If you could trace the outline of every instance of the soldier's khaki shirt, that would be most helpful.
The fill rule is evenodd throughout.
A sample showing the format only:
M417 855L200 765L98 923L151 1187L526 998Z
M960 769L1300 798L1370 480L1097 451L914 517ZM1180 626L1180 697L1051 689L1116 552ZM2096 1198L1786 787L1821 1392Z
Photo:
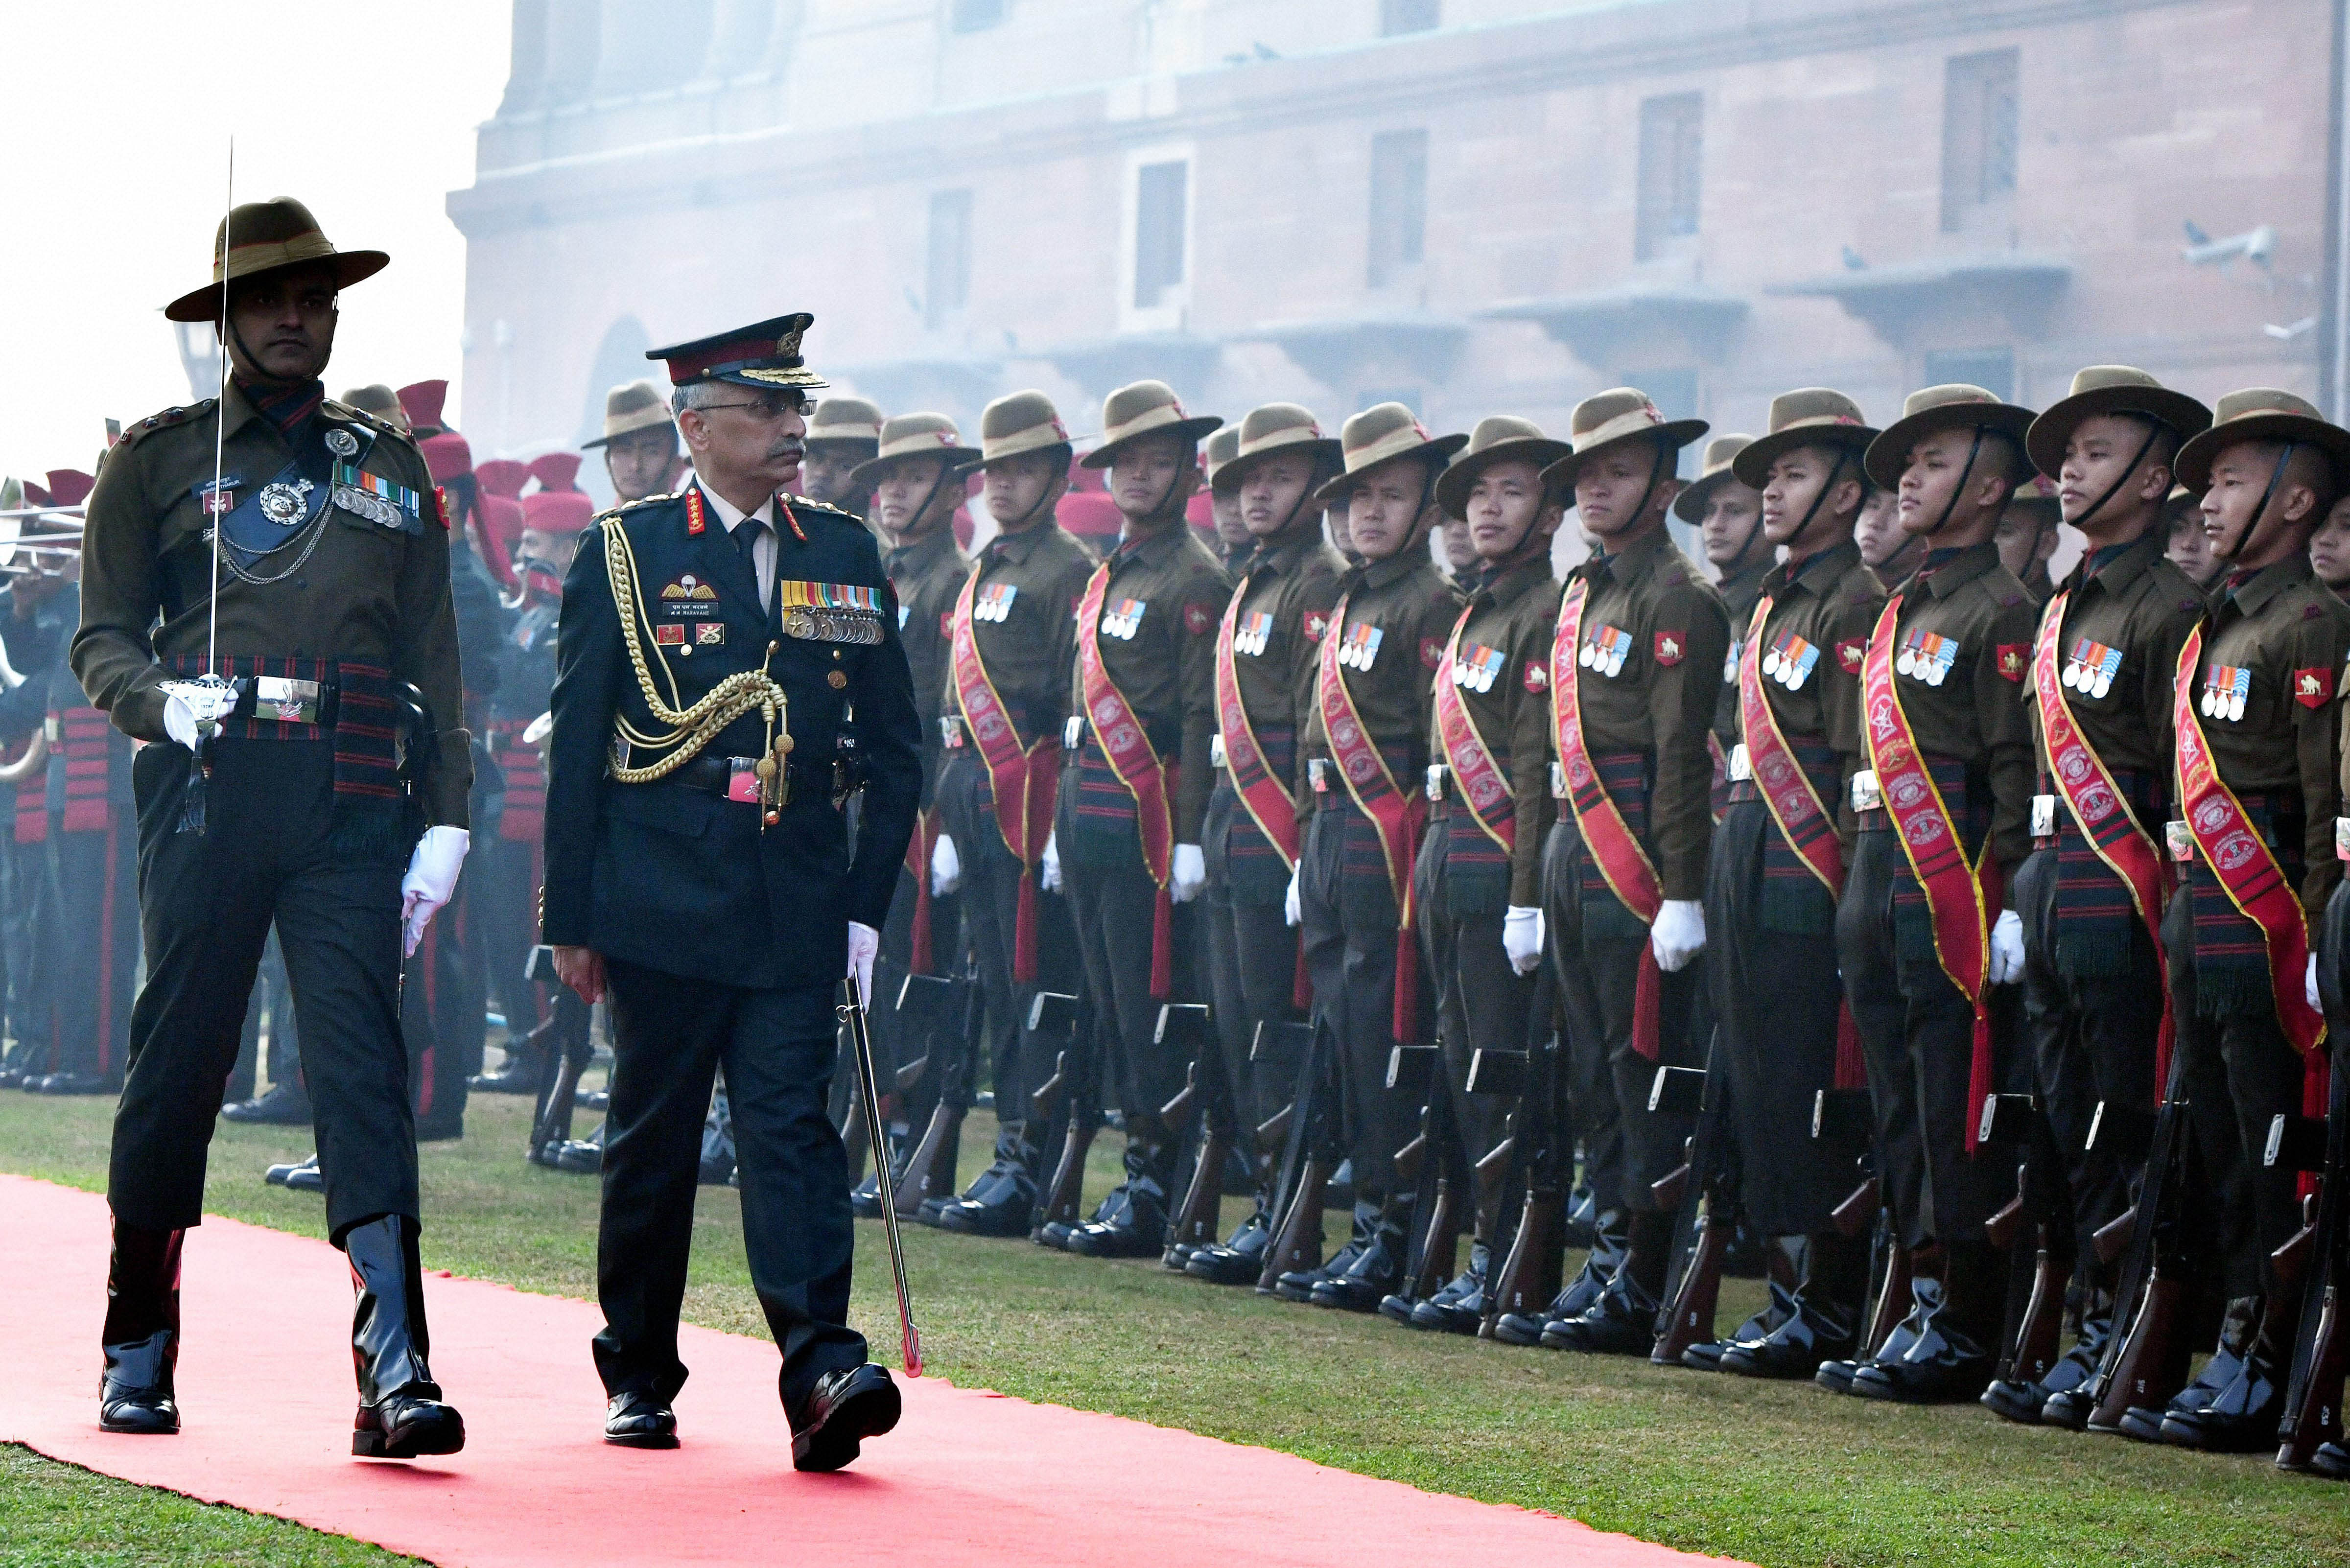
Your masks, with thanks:
M272 482L294 458L290 444L232 380L222 411L207 401L131 425L102 462L88 507L82 561L82 621L71 645L71 663L88 699L136 740L164 742L164 659L206 653L212 619L211 551L198 489L215 476L215 430L221 431L220 472L241 478L240 496ZM418 493L426 510L421 533L394 531L330 504L307 561L280 582L250 584L223 567L217 590L217 651L222 655L338 659L387 667L393 683L414 682L441 728L425 804L429 824L464 826L473 770L468 732L462 725L463 685L452 597L449 539L424 459L406 436L374 417L329 399L317 415L375 431L360 467ZM282 571L273 556L263 570Z
M1921 754L1958 761L1986 778L1992 794L1989 849L2009 878L2032 850L2029 814L2035 773L2032 730L2025 695L2037 606L2016 578L2002 566L1995 545L1988 543L1928 556L1928 564L1896 590L1901 603L1893 642L1896 659L1917 633L1933 634L1956 644L1939 684L1915 674L1894 674L1894 686Z
M1076 608L1096 562L1081 543L1049 518L1016 533L997 535L977 552L970 568L975 575L973 641L990 682L1014 722L1024 749L1045 735L1058 736L1069 707ZM960 708L951 660L943 670L942 711L958 714ZM993 590L997 616L980 617L977 604Z
M1175 843L1197 845L1212 778L1211 740L1216 727L1213 686L1213 641L1232 589L1222 567L1191 528L1179 523L1152 535L1122 542L1104 563L1110 572L1101 618L1110 621L1125 605L1135 629L1123 638L1104 630L1097 638L1105 671L1142 722L1160 760L1180 759L1170 793ZM1070 712L1085 711L1081 674L1071 669Z
M1317 512L1304 525L1267 542L1235 568L1241 607L1238 629L1245 631L1253 616L1265 616L1262 648L1254 639L1235 638L1234 670L1242 703L1254 732L1284 728L1294 737L1303 733L1313 704L1320 645L1347 565L1323 535ZM1297 761L1293 778L1283 781L1294 801L1303 801L1307 794L1303 760Z
M1541 848L1557 809L1548 787L1549 659L1561 595L1546 546L1535 557L1492 574L1465 573L1461 586L1468 590L1467 618L1458 636L1455 661L1439 666L1435 680L1453 683L1481 738L1512 786L1514 819L1510 876L1510 903L1524 908L1538 905ZM1491 675L1481 678L1477 655L1484 649ZM1440 732L1432 741L1435 761L1444 760ZM1455 811L1465 811L1447 779Z
M923 805L928 807L936 784L943 738L938 720L945 709L951 612L972 563L957 545L951 527L943 526L910 545L885 550L884 566L899 604L900 639L912 677L915 705L922 728Z
M2350 640L2350 610L2315 579L2305 550L2297 550L2231 590L2219 591L2204 638L2196 696L2202 729L2221 780L2236 794L2298 794L2303 812L2303 872L2300 890L2313 940L2326 901L2341 872L2334 848L2334 818L2340 810L2340 681ZM2242 719L2200 717L2200 690L2216 666L2250 671Z
M2068 597L2055 648L2060 672L2080 654L2089 661L2087 677L2074 686L2062 686L2062 696L2082 734L2109 771L2132 771L2154 777L2156 800L2168 800L2174 758L2173 682L2179 648L2206 613L2200 592L2164 556L2161 531L2157 528L2102 562L2085 556L2060 586ZM2044 734L2027 676L2026 699L2042 770L2048 766ZM2159 842L2159 824L2140 822L2140 827Z
M1393 556L1346 572L1339 584L1344 619L1334 618L1323 637L1350 638L1370 649L1368 668L1343 664L1338 671L1366 731L1391 768L1399 753L1403 766L1393 781L1407 795L1422 784L1431 746L1431 681L1461 599L1439 574L1422 544L1414 543ZM1317 696L1310 707L1301 745L1302 767L1330 755ZM1301 812L1346 800L1346 786L1334 767L1326 774L1327 794L1306 790L1300 801Z
M1856 770L1867 764L1862 731L1859 676L1867 644L1887 597L1873 573L1862 563L1857 546L1848 536L1799 562L1783 563L1767 574L1757 597L1771 598L1772 608L1759 637L1758 659L1790 638L1800 638L1815 653L1807 674L1792 690L1781 680L1763 678L1762 691L1782 733L1791 742L1807 737L1825 742L1837 757L1837 799L1821 802L1835 815L1848 859L1855 823L1850 805L1849 780ZM1782 652L1795 651L1790 641Z
M1762 595L1764 581L1773 568L1768 545L1757 550L1750 548L1750 555L1760 555L1761 560L1719 580L1715 586L1725 608L1731 639L1724 660L1722 691L1718 698L1712 730L1725 753L1740 737L1735 669L1755 604Z

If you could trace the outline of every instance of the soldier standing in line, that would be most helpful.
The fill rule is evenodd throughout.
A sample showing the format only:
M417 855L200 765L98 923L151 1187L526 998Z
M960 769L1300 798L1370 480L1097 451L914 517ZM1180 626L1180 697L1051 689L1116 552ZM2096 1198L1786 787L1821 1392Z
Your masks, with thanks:
M1318 502L1347 501L1350 540L1366 563L1345 575L1318 654L1315 695L1302 743L1312 815L1288 894L1290 919L1301 926L1317 1023L1335 1041L1355 1202L1348 1241L1318 1268L1283 1272L1274 1288L1283 1298L1355 1311L1372 1312L1401 1280L1414 1195L1394 1190L1393 1157L1411 1136L1414 1098L1387 1086L1392 1046L1420 1044L1422 997L1412 879L1428 805L1419 787L1431 750L1430 686L1461 603L1432 564L1427 541L1440 514L1436 487L1446 463L1470 439L1462 434L1431 436L1406 405L1388 401L1352 416L1341 430L1345 472L1315 493Z
M1081 966L1065 898L1040 877L1062 769L1061 748L1075 658L1075 613L1096 564L1055 518L1055 506L1066 490L1072 450L1065 425L1044 393L1022 390L994 400L983 410L977 462L996 533L980 551L952 605L946 680L945 756L936 790L942 832L933 858L951 863L962 882L962 916L983 995L983 1049L993 1072L998 1133L992 1162L958 1199L937 1213L940 1228L973 1235L1028 1235L1045 1156L1045 1127L1032 1118L1032 1093L1053 1071L1053 1060L1024 1025L1036 991L1075 992Z
M1907 579L1923 561L1929 545L1925 537L1906 533L1900 525L1897 492L1878 486L1872 481L1854 533L1863 561L1887 592Z
M1238 426L1226 426L1212 433L1204 446L1204 476L1210 489L1216 542L1215 555L1229 574L1235 573L1253 549L1254 543L1243 520L1237 491L1217 491L1214 486L1215 474L1236 454L1241 435Z
M1159 1005L1191 992L1192 945L1176 933L1176 908L1195 898L1206 877L1199 839L1211 778L1214 633L1231 589L1220 567L1186 523L1185 508L1200 480L1197 445L1222 421L1189 415L1166 384L1147 379L1115 390L1104 404L1104 441L1082 462L1108 472L1110 493L1122 518L1119 544L1091 575L1078 609L1070 724L1046 874L1066 877L1088 989L1119 1077L1116 1085L1127 1127L1123 1179L1085 1226L1046 1228L1041 1241L1093 1256L1160 1255L1178 1142L1158 1112L1180 1088L1184 1067L1156 1037Z
M2313 534L2310 548L2314 575L2340 598L2350 592L2350 506L2337 501L2320 527Z
M47 718L54 682L71 678L66 652L79 614L73 581L78 563L68 560L62 566L18 576L0 594L7 607L0 616L0 636L9 666L26 677L19 686L0 694L0 739L28 771L7 789L14 797L5 856L5 915L0 936L6 942L7 1033L15 1044L0 1064L0 1089L36 1082L57 1069L52 1049L57 1034L57 929L55 898L47 875L49 818L47 807ZM31 486L32 500L47 498L44 487ZM42 749L41 758L27 758L36 743ZM22 493L5 496L5 504L26 498ZM38 519L30 532L47 531Z
M1734 642L1738 732L1729 760L1729 800L1712 843L1707 896L1716 1057L1739 1174L1740 1207L1751 1229L1801 1259L1801 1278L1793 1292L1773 1279L1767 1310L1721 1345L1712 1362L1726 1373L1808 1379L1823 1359L1850 1356L1861 1328L1869 1265L1869 1241L1840 1235L1830 1217L1853 1186L1860 1148L1838 1137L1812 1136L1815 1095L1866 1086L1835 971L1835 918L1853 844L1844 805L1863 753L1857 687L1863 654L1884 599L1852 536L1867 486L1861 458L1875 431L1852 399L1828 389L1803 389L1773 400L1768 433L1736 454L1736 476L1759 493L1766 547L1784 549L1785 561L1767 573ZM1705 1366L1706 1355L1684 1352L1685 1364Z
M641 379L608 389L602 434L581 444L584 452L601 448L607 474L613 487L617 504L625 504L665 491L676 470L680 451L678 433L665 399L650 380Z
M1295 1086L1300 1063L1270 1032L1253 1061L1259 1026L1297 1017L1298 943L1283 914L1285 892L1299 855L1298 800L1304 793L1296 743L1311 708L1318 649L1346 564L1324 539L1314 491L1338 468L1338 442L1323 437L1310 411L1295 404L1272 403L1254 410L1232 431L1232 453L1211 468L1210 482L1219 507L1235 513L1253 547L1240 561L1233 595L1221 614L1215 646L1218 733L1211 748L1219 768L1203 824L1206 888L1201 900L1211 1004L1229 1093L1242 1129L1254 1128L1278 1113ZM1272 1232L1273 1159L1247 1147L1257 1187L1250 1211L1226 1242L1169 1260L1194 1276L1229 1284L1255 1283Z
M1540 883L1546 940L1569 1015L1596 1026L1570 1032L1577 1080L1611 1085L1623 1142L1619 1199L1627 1212L1625 1250L1597 1291L1568 1289L1540 1332L1543 1345L1589 1352L1647 1354L1667 1272L1674 1213L1658 1207L1651 1186L1677 1165L1689 1130L1686 1117L1648 1111L1649 1088L1658 1064L1690 1064L1689 1016L1697 977L1684 972L1707 942L1701 898L1711 828L1708 744L1730 633L1719 596L1671 542L1664 520L1677 492L1676 454L1707 430L1702 421L1667 421L1644 392L1625 387L1587 398L1572 414L1572 454L1544 472L1544 480L1573 494L1580 525L1595 541L1594 554L1569 576L1550 654L1554 796L1567 802L1544 846Z
M2165 555L2208 599L2221 576L2222 562L2212 551L2210 537L2203 528L2199 493L2179 485L2175 486L2165 507L2167 536Z
M2055 485L2048 477L2036 473L2019 485L2002 517L1994 537L2004 567L2021 581L2036 604L2045 604L2054 591L2049 564L2061 542L2061 511Z
M818 402L808 422L802 480L806 497L864 518L871 500L871 492L857 488L852 477L858 465L873 461L879 449L884 421L879 409L863 399L828 396Z
M2258 388L2220 398L2212 426L2182 444L2174 462L2179 483L2201 492L2206 531L2227 573L2208 621L2180 649L2172 693L2178 819L2168 831L2186 839L2193 940L2189 952L2166 955L2191 973L2195 1024L2178 1029L2183 1094L2195 1113L2207 1183L2241 1194L2220 1237L2227 1308L2216 1353L2164 1410L2131 1408L2121 1422L2126 1434L2215 1451L2251 1451L2274 1445L2303 1296L2272 1257L2300 1224L2296 1170L2265 1158L2272 1118L2308 1111L2325 1066L2326 1021L2317 1003L2314 937L2341 874L2334 822L2342 815L2339 682L2350 640L2350 610L2314 579L2307 542L2350 473L2350 435L2292 393Z
M1859 1032L1877 1126L1878 1174L1896 1236L1914 1258L1911 1313L1862 1362L1825 1361L1816 1379L1835 1390L1917 1404L1976 1398L1991 1379L2005 1302L2007 1271L1984 1226L2012 1190L2012 1166L1976 1156L1981 1105L2001 1081L1990 987L2020 980L2025 956L2012 881L2030 849L2031 732L2022 697L2036 606L2001 564L1992 531L2028 468L2022 441L2033 414L1971 386L1950 385L1913 393L1898 421L1870 443L1865 461L1873 480L1898 493L1901 528L1929 545L1924 565L1894 592L1863 656L1861 701L1869 763L1852 786L1859 830L1838 916L1838 947L1848 1002Z
M1462 1158L1453 1179L1462 1180L1506 1136L1504 1108L1494 1096L1468 1094L1469 1069L1477 1052L1525 1053L1552 1027L1546 989L1534 979L1543 961L1537 852L1555 809L1547 785L1548 656L1559 600L1550 554L1565 509L1564 498L1543 483L1541 472L1572 449L1523 419L1496 415L1481 421L1436 484L1437 499L1447 515L1465 518L1478 566L1455 581L1465 600L1451 628L1434 680L1433 728L1425 794L1440 807L1415 866L1419 921L1446 1074L1428 1093L1449 1096ZM1423 1301L1391 1294L1379 1303L1383 1314L1422 1327L1474 1334L1485 1314L1496 1249L1504 1244L1502 1186L1476 1194L1469 1262L1458 1275Z

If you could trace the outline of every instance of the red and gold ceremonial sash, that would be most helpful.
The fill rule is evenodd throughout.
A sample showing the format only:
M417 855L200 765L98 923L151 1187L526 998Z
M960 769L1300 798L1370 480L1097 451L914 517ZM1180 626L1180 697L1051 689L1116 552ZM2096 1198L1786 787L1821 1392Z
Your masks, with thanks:
M1244 576L1234 590L1221 622L1214 649L1214 680L1219 727L1227 766L1236 794L1253 820L1282 857L1286 869L1295 869L1300 853L1300 836L1295 805L1285 785L1274 775L1254 734L1239 688L1233 645L1238 619L1251 578Z
M2316 1052L2327 1035L2324 1017L2307 1004L2303 984L2309 954L2303 903L2236 797L2219 774L2192 697L2203 646L2200 628L2190 633L2179 653L2175 673L2173 704L2180 786L2185 817L2200 855L2240 912L2261 929L2268 952L2276 1015L2286 1038L2306 1056Z
M2045 608L2035 640L2032 676L2050 774L2092 850L2123 882L2149 936L2158 930L2165 892L2166 867L2150 836L2135 819L2111 774L2075 720L2063 695L2058 659L2069 592L2059 592ZM2160 1099L2167 1083L2176 1029L2161 942L2153 943L2163 1008L2157 1041L2156 1098Z
M1645 924L1652 924L1662 904L1659 880L1654 867L1620 810L1607 794L1590 758L1580 711L1580 670L1577 661L1581 618L1589 592L1588 578L1577 578L1565 595L1550 655L1555 742L1571 805L1588 856L1619 901ZM1659 1056L1660 976L1651 941L1642 944L1636 984L1632 1044L1640 1056L1654 1061Z
M1514 849L1514 799L1511 785L1468 711L1453 675L1461 638L1476 607L1464 608L1451 631L1434 684L1434 706L1440 737L1459 800L1467 806L1477 826L1506 853Z
M1774 601L1767 596L1758 601L1741 653L1738 674L1741 732L1747 750L1751 775L1783 838L1831 895L1840 897L1846 874L1834 823L1783 734L1764 690L1760 668L1762 633Z
M1079 605L1077 616L1077 662L1087 720L1111 769L1137 802L1137 827L1146 867L1159 889L1155 902L1149 997L1163 1001L1171 993L1172 970L1171 900L1169 887L1171 869L1172 827L1164 763L1153 749L1140 719L1107 673L1098 643L1098 624L1112 568L1107 561L1095 568Z
M1936 952L1942 969L1974 1010L1965 1147L1970 1155L1980 1145L1980 1108L1993 1086L1992 1046L1987 1006L1990 921L1997 890L1985 883L1991 866L1988 841L1976 865L1968 864L1961 838L1916 743L1894 683L1894 643L1903 596L1891 597L1873 632L1861 673L1866 746L1883 798L1928 905Z
M1395 985L1391 1026L1395 1040L1413 1044L1417 1032L1417 973L1416 910L1413 867L1425 814L1424 796L1399 791L1357 711L1338 661L1349 599L1342 598L1334 610L1321 643L1316 697L1326 739L1348 794L1372 825L1378 838L1399 915L1395 960Z
M1044 846L1050 832L1057 792L1059 736L1046 734L1024 749L1016 726L994 689L976 647L972 600L981 569L975 565L958 597L950 622L951 669L966 730L989 773L996 825L1006 847L1022 865L1015 917L1014 978L1022 984L1034 981L1036 971L1036 880Z

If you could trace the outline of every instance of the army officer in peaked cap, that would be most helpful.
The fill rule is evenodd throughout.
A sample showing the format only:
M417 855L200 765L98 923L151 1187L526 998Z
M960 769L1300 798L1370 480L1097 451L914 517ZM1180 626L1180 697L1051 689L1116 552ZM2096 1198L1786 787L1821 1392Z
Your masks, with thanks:
M783 1355L781 1389L798 1469L837 1470L898 1420L899 1391L847 1324L852 1240L845 1151L825 1108L837 1051L834 1003L844 971L866 987L921 792L918 722L890 587L870 534L846 513L786 493L801 465L806 394L825 384L802 365L803 313L660 350L695 476L678 492L607 513L583 538L566 585L553 695L543 928L563 980L590 1002L609 994L615 1037L598 1253L599 1298L608 1320L593 1348L608 1396L606 1440L643 1449L676 1446L671 1400L688 1375L676 1344L705 1110L720 1064L729 1086L752 1281ZM861 784L865 805L852 853L844 806Z

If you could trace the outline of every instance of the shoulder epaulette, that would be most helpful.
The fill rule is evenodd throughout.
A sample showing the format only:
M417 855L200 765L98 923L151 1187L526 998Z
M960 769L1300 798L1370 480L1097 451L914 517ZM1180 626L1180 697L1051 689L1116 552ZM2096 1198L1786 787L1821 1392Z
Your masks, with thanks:
M176 426L202 417L214 409L217 400L208 398L191 405L172 407L126 427L118 439L118 444L129 444L157 430Z
M677 500L677 493L665 493L647 496L621 504L602 514L607 517L660 504Z

